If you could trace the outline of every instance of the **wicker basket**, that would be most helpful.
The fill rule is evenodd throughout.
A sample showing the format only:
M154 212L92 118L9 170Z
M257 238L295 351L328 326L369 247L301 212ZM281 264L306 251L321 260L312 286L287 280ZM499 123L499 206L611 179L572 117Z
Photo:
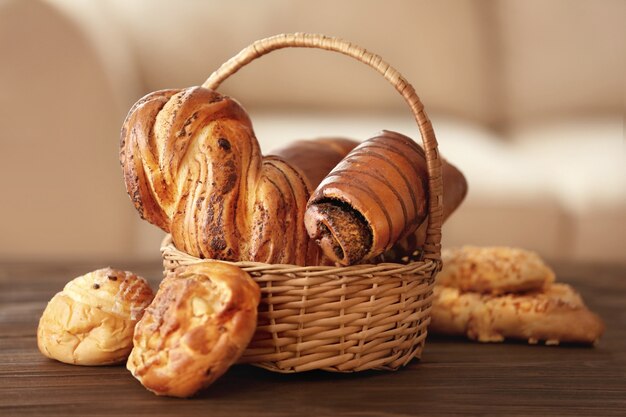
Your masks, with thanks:
M349 372L373 369L395 370L422 354L429 319L434 278L441 266L440 249L442 214L442 192L441 163L432 126L414 89L398 72L376 55L343 40L320 35L299 33L279 35L255 42L225 63L209 77L202 87L215 89L228 77L253 60L274 50L289 47L317 48L341 53L357 59L375 69L387 79L405 99L415 116L424 145L429 176L429 220L426 243L422 249L420 260L401 264L358 265L345 267L278 265L247 262L232 262L249 273L261 288L262 294L257 331L239 362L250 363L277 372L298 372L316 369L338 372ZM203 261L175 248L169 235L162 243L161 251L166 270Z

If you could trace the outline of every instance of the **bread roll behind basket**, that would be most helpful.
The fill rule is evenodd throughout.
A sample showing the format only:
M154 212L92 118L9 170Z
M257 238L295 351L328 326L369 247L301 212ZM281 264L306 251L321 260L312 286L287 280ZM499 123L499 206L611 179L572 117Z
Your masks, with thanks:
M443 206L442 165L431 124L413 88L401 75L378 56L343 40L313 34L283 34L255 42L219 68L201 87L153 93L136 104L124 126L120 156L129 193L142 217L168 232L161 249L166 270L214 259L230 263L248 272L262 289L256 333L238 362L249 363L277 372L298 372L316 369L341 372L381 369L395 370L421 355L429 321L434 278L441 266L440 247ZM341 53L356 59L375 69L397 89L413 112L423 141L428 180L428 194L426 238L416 258L406 262L331 266L313 239L307 235L303 218L312 185L305 175L280 157L262 157L249 117L237 102L213 91L227 78L251 61L277 49L288 47L316 48Z

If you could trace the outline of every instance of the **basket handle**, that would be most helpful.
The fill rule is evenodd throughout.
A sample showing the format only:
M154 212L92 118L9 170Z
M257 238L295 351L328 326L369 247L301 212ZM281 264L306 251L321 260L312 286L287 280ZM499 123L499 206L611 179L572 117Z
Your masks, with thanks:
M426 239L423 249L425 258L429 258L436 261L440 261L441 243L441 229L443 218L443 197L442 164L439 156L437 141L430 121L424 110L424 107L414 89L399 72L377 55L370 52L356 45L341 39L318 34L299 33L277 35L256 41L242 50L214 71L204 83L202 87L214 90L218 88L222 82L252 61L275 50L290 47L314 48L336 52L349 56L373 68L395 87L408 104L417 122L425 150L429 182L429 212Z

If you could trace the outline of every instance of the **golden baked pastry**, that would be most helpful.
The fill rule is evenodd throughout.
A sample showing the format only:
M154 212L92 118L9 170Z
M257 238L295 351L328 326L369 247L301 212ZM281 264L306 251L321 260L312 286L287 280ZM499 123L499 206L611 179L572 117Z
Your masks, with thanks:
M445 249L442 252L443 268L437 276L437 284L457 288L463 291L497 294L541 289L546 285L554 282L555 277L554 273L542 260L536 253L522 249L503 247L482 247L466 246L461 248Z
M387 146L386 141L393 145L394 140L412 140L394 132L384 131L378 136L367 141L361 145L356 141L344 138L320 138L312 140L298 140L271 153L280 157L304 174L315 191L313 197L309 201L309 213L305 215L305 225L308 216L312 232L320 237L320 242L329 254L322 259L338 261L336 251L345 253L364 252L363 243L369 240L367 236L369 228L361 223L362 213L351 214L355 208L347 204L351 194L358 193L365 183L373 186L382 179L385 181L393 179L393 175L385 174L379 164L386 165L378 159L382 144L384 152L392 152L393 146ZM464 175L453 165L442 158L443 194L443 222L459 207L467 194L468 186ZM397 241L393 247L382 255L366 260L373 263L384 262L407 262L414 252L422 247L426 239L427 215L416 230ZM422 178L414 184L426 183L426 162L420 147L409 147L409 154L417 148L419 154L407 168L409 173L418 172ZM332 182L340 182L343 176L345 190L327 190L336 197L335 204L327 204L333 199L327 199L319 205L315 200L321 194L325 199L327 185L319 185L328 176ZM420 189L419 184L411 197L411 203L419 201L426 204L427 198L424 186ZM395 191L403 190L402 180L400 183L387 182ZM392 200L388 201L391 210L400 208ZM374 171L382 171L378 178L370 173ZM368 166L367 171L360 170L360 166ZM356 170L345 171L345 167L352 167ZM352 262L356 262L356 258L352 257ZM406 201L403 202L406 210Z
M283 147L274 150L269 153L275 155L283 159L295 168L302 172L307 179L312 189L317 188L322 181L343 158L360 143L352 139L328 137L308 140L296 140Z
M246 272L235 266L215 261L207 261L194 265L180 267L169 273L162 282L155 298L136 328L134 338L134 346L127 363L127 368L146 388L158 395L188 397L215 381L241 356L255 332L257 320L257 309L260 299L260 288Z
M303 217L310 190L304 175L282 159L274 156L263 157L250 120L246 112L235 100L200 86L185 89L160 91L149 94L137 102L130 111L122 129L120 155L127 191L141 217L172 234L172 240L178 249L199 258L233 261L250 261L304 265L318 265L322 253L306 233Z
M39 350L47 357L67 363L79 365L103 365L122 362L127 358L132 348L132 338L135 325L141 317L146 306L152 301L153 293L145 279L130 272L104 268L76 278L66 284L63 290L52 298L44 311L39 323L37 335Z
M470 339L482 342L499 342L507 338L524 339L533 344L543 340L546 344L557 344L564 342L592 344L598 341L604 330L604 325L599 317L587 309L579 294L566 284L551 284L546 289L521 294L491 295L472 292L463 292L457 288L435 285L429 332L452 335L467 335Z
M328 174L314 192L308 202L304 220L309 236L319 244L325 255L339 265L352 265L377 256L389 249L400 239L413 232L426 217L428 209L428 185L424 150L409 137L390 131L383 131L378 135L358 145Z

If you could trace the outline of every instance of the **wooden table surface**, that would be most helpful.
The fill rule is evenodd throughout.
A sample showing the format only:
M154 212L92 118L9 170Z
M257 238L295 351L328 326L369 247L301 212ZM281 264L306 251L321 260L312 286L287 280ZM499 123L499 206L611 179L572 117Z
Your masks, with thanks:
M575 346L562 347L529 346L523 343L479 344L459 339L429 338L421 361L415 360L399 372L368 372L353 374L340 374L317 372L289 375L276 374L250 366L236 366L197 398L186 400L156 397L141 386L123 366L85 367L67 365L47 359L38 352L35 337L38 319L48 300L71 278L104 265L96 263L66 265L2 263L0 267L0 416L44 415L49 416L93 416L108 415L129 416L186 415L237 416L373 416L438 415L559 416L576 415L599 416L626 415L626 267L564 264L555 265L559 281L573 284L581 293L589 306L603 317L608 328L600 345L594 348ZM150 278L155 288L161 273L158 262L148 264L117 264L113 266L132 270Z

